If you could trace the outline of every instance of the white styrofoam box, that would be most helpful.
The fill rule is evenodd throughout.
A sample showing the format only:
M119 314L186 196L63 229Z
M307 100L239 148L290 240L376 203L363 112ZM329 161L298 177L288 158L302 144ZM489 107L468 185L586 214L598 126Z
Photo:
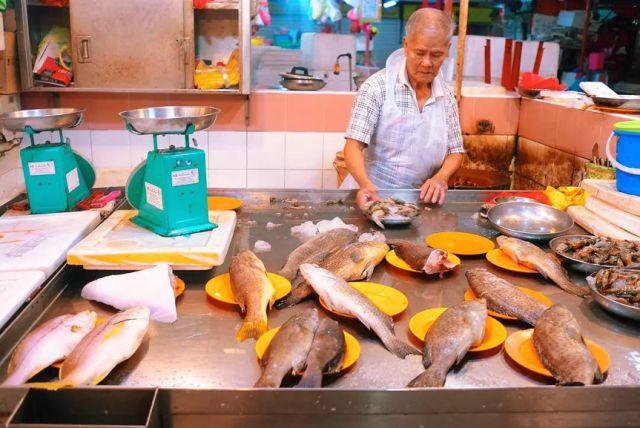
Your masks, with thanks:
M208 170L208 187L213 188L246 188L247 184L247 170L228 170Z
M505 38L501 37L494 37L467 35L465 43L465 57L463 73L464 77L484 77L484 48L487 39L491 39L491 74L492 78L500 79L502 72L502 67L504 52ZM539 74L543 76L556 76L559 63L560 48L558 43L554 42L544 42L542 59ZM523 41L521 60L520 72L532 71L538 47L538 41ZM457 52L457 36L453 36L449 54L455 60ZM511 52L515 51L515 42Z
M64 130L64 136L69 139L72 149L89 161L92 162L91 132L87 130Z
M557 18L557 24L564 27L583 28L586 17L586 12L582 10L561 10Z
M340 132L341 133L324 133L323 150L323 158L322 169L333 169L333 162L334 162L336 153L343 150L345 143L344 133Z
M315 132L287 132L285 136L286 145L285 152L285 169L322 169L323 133Z
M18 272L0 272L0 329L13 316L27 300L44 282L46 278L45 274L40 271L20 271Z
M129 177L133 171L133 167L128 167L124 168L96 168L96 181L94 188L104 187L108 187L125 186Z
M106 131L91 131L92 161L95 168L126 168L131 166L130 147L130 133L127 131L119 131L110 130ZM144 136L149 138L152 136Z
M285 170L285 188L290 189L322 189L322 170Z
M247 188L271 188L275 189L280 188L284 188L285 176L285 170L247 170Z
M247 169L285 169L285 132L247 132Z
M77 211L72 212L5 217L0 219L0 228L3 232L4 239L0 237L0 241L3 245L3 251L0 255L0 271L15 271L36 270L44 272L48 277L65 261L67 250L85 236L100 223L100 213L96 211Z
M247 165L247 133L243 131L242 132L226 131L209 132L209 149L210 153L209 160L209 169L246 169Z
M338 178L336 169L324 169L322 178L323 180L322 187L323 189L332 190L338 188L338 184L337 180Z
M303 33L301 37L301 49L303 62L311 69L332 70L336 61L337 56L341 54L350 53L352 57L353 66L355 67L356 50L356 36L349 34L321 33ZM346 71L348 69L347 58L341 58L340 64L342 69Z

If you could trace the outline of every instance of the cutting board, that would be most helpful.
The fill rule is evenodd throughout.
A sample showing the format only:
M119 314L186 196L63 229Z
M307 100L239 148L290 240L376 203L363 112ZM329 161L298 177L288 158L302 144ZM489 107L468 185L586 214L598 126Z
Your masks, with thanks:
M607 219L611 223L620 228L636 236L640 237L640 216L636 216L594 197L590 197L587 198L585 206L591 212Z
M616 184L615 180L606 180L586 179L581 182L581 187L585 189L591 196L608 203L628 213L640 216L640 197L623 193L616 190Z
M64 262L67 250L79 241L97 226L100 222L100 213L93 211L72 212L6 217L0 218L0 272L13 271L40 270L48 277Z
M0 329L12 317L29 298L44 282L46 278L45 274L40 271L20 271L18 272L0 272Z
M168 263L176 270L203 270L210 269L223 263L235 229L236 215L235 211L209 211L209 220L219 226L210 231L175 237L163 237L132 223L130 219L138 212L134 210L117 210L91 233L68 252L67 263L71 265L82 265L86 269L138 270L160 263Z
M576 223L593 235L615 239L630 240L639 240L638 236L632 234L610 222L605 218L591 211L584 206L575 205L567 208L567 212Z

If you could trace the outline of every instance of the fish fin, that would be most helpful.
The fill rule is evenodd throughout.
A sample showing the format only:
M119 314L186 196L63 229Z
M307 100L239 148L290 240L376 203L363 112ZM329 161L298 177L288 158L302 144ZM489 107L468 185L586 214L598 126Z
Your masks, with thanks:
M416 388L439 387L443 387L446 379L446 372L444 373L434 367L430 367L411 381L407 386L409 388Z
M91 383L91 385L97 385L101 382L108 376L111 371L112 370L110 370L106 372L97 376Z
M430 367L432 363L432 361L430 349L429 347L425 347L422 359L424 368L426 369Z
M236 339L241 342L247 339L252 338L257 340L261 335L267 331L268 327L266 318L265 320L251 321L244 321L241 327L236 335Z
M41 389L53 391L56 391L60 389L74 386L71 383L63 381L55 381L51 382L39 382L27 383L24 385L34 389Z
M275 290L274 290L269 301L269 309L273 309L273 308L275 304L277 299L276 296Z
M374 265L370 265L364 272L364 276L368 282L370 280L374 272L376 266Z
M297 287L293 288L291 293L275 302L275 306L278 310L293 306L297 304L310 296L316 293L308 282L304 281Z
M394 336L389 340L385 344L386 348L392 353L398 357L402 359L406 358L409 355L421 355L421 352L407 344L398 339Z
M596 361L596 365L594 375L595 383L602 383L604 380L604 375L600 369L600 368L597 362Z
M357 263L355 264L362 262L365 258L363 255L358 252L352 252L350 256L352 262Z
M321 368L317 364L312 367L308 366L307 367L300 381L295 388L322 388L322 378L323 376Z

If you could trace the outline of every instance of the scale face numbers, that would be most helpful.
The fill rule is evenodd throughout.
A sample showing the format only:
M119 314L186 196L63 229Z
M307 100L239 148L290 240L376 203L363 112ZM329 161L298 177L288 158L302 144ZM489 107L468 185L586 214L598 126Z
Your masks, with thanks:
M53 161L43 161L41 162L28 162L29 174L32 176L47 175L51 175L55 174L55 165Z
M197 184L199 181L199 170L195 168L191 169L176 171L172 171L171 176L172 186L174 187L193 184Z
M146 200L149 204L159 209L159 210L163 210L162 189L159 187L145 181L145 186Z

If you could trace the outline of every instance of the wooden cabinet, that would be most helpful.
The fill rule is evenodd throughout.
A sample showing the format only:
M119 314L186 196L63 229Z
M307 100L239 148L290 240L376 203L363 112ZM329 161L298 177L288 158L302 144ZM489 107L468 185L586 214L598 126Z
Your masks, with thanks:
M16 0L18 27L18 39L22 85L23 91L203 92L194 88L194 74L197 40L207 40L201 51L217 53L237 47L241 56L239 86L221 90L209 90L205 92L248 93L250 88L249 76L250 40L250 0L213 1L209 10L194 10L192 0L71 0L67 9L42 5L38 0ZM35 82L32 73L37 44L52 25L64 26L70 29L73 82L69 87L44 86ZM208 25L197 25L204 22Z

